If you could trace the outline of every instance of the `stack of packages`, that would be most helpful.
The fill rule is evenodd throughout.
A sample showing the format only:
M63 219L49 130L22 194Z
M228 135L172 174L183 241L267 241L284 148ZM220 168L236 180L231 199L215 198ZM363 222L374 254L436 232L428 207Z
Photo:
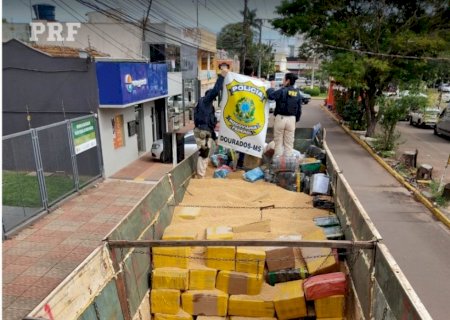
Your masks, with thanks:
M239 320L248 319L294 319L313 315L314 311L308 310L308 301L313 301L317 319L343 319L344 311L346 284L345 275L339 271L339 262L335 251L327 248L309 248L275 247L265 248L225 246L221 247L207 247L204 252L205 264L189 262L189 257L192 253L189 247L153 248L153 263L151 299L151 311L156 319L186 320L195 318L204 320L223 319ZM233 239L233 230L230 226L206 228L206 240L224 240ZM162 237L167 240L196 239L198 234L189 230L174 232L169 226ZM308 240L325 240L327 235L320 229L303 237ZM290 235L277 238L281 240L301 240L301 235Z
M279 186L290 191L301 192L301 182L302 178L298 169L302 158L301 154L297 151L294 155L290 156L284 156L284 155L273 158L270 169L274 176L273 182Z
M311 144L307 149L305 153L305 158L301 162L299 168L303 178L302 181L302 191L308 194L315 195L327 195L329 192L329 177L325 173L326 169L325 164L326 159L325 156L325 151L318 147Z

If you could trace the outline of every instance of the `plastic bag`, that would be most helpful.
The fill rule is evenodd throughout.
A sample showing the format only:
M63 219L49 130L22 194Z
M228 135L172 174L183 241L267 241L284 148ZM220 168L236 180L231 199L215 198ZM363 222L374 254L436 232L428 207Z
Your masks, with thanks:
M215 154L210 157L212 163L215 167L219 167L227 163L228 161L228 156L224 154Z
M243 178L247 181L251 182L255 182L256 181L264 178L264 174L263 170L259 167L257 167L243 174Z

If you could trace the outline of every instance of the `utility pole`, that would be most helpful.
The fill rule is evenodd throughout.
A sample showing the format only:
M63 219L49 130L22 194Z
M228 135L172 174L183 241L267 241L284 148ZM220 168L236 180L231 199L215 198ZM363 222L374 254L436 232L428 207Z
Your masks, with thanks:
M149 18L149 14L151 9L152 3L153 0L149 0L149 1L145 15L142 22L142 55L146 56L145 55L144 48L145 38L145 34ZM150 54L149 57L150 59Z
M261 78L261 69L262 51L261 43L262 39L262 29L263 19L257 19L257 20L259 23L259 33L258 58L258 70L257 74L258 78Z
M314 72L315 68L316 55L314 53L313 57L313 61L312 70L311 85L310 88L313 89L314 85L315 76Z
M242 47L242 52L240 68L241 69L241 73L243 73L245 65L246 55L247 51L247 47L248 27L248 0L244 0L244 9L243 14L244 18L243 23L243 37L242 42L243 40Z

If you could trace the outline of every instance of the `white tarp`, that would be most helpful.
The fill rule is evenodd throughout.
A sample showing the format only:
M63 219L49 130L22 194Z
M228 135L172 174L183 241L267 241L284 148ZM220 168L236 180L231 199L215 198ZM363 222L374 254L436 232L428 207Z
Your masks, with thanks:
M265 144L269 115L269 109L267 105L266 84L262 81L258 79L231 72L228 73L224 81L224 85L221 103L221 109L219 137L219 144L226 147L261 158Z

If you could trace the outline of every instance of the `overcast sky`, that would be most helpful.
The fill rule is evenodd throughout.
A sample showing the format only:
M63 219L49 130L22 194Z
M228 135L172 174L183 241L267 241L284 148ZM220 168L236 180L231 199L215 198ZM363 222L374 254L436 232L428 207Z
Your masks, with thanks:
M150 16L150 20L154 22L164 21L177 27L193 27L197 26L197 2L198 4L198 23L199 27L208 29L213 32L218 33L226 24L231 23L241 22L243 18L240 12L244 7L244 0L197 0L162 0L153 0ZM33 14L30 5L44 3L56 6L55 14L56 20L68 22L86 21L85 13L92 10L74 0L3 0L3 18L5 18L10 22L30 22L31 18ZM150 0L102 0L103 3L107 3L116 7L122 7L124 11L132 15L137 18L142 18L144 11L143 4ZM249 9L257 9L257 18L270 19L275 18L274 9L282 0L249 0ZM272 29L269 22L265 20L262 31L262 36L263 42L274 42L289 43L293 40L284 37L276 31ZM95 0L84 0L89 2L95 3Z

